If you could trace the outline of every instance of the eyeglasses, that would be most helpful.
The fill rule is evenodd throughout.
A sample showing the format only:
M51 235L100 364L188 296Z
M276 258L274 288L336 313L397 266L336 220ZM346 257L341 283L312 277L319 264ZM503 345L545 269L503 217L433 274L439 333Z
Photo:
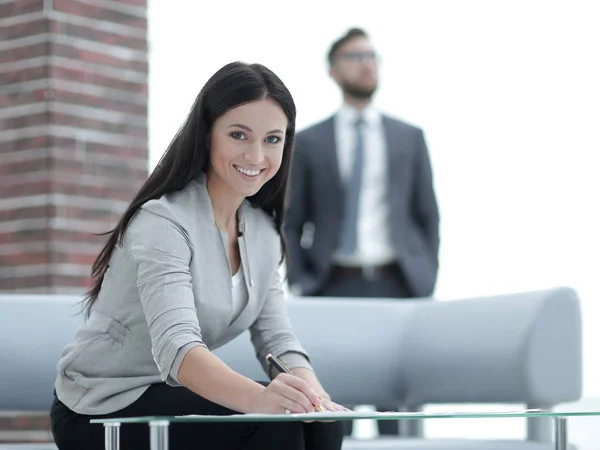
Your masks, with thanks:
M348 61L357 62L362 62L364 59L368 62L376 62L380 59L374 51L368 52L348 51L350 52L344 52L339 54L338 57Z

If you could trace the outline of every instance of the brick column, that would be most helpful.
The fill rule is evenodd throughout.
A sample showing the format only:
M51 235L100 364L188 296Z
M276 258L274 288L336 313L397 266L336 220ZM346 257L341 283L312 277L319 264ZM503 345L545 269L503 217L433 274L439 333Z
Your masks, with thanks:
M0 2L0 291L81 294L90 287L90 267L105 239L93 234L110 230L147 175L147 37L146 0L10 0Z

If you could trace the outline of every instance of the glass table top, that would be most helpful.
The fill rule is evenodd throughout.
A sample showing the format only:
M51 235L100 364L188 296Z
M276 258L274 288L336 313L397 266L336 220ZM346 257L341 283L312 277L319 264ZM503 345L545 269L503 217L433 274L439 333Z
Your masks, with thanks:
M152 416L90 419L90 423L112 424L120 423L181 422L253 422L258 421L262 422L310 420L355 420L359 419L390 420L436 419L447 418L471 418L552 417L595 416L600 416L600 411L553 411L538 409L529 409L527 410L514 410L481 412L394 412L359 412L355 411L345 412L318 412L299 414L238 414L225 416L207 415L161 416Z

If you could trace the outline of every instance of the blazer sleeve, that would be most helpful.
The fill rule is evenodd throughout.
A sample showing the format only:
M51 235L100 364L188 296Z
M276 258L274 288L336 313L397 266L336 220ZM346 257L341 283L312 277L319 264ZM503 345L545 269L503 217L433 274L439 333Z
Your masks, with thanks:
M150 334L153 356L162 380L173 386L179 386L178 372L186 352L197 346L206 346L203 342L193 296L191 276L189 266L192 255L192 251L184 230L171 220L142 209L130 224L125 233L124 246L135 266L137 273L137 285L143 310Z
M413 199L412 205L414 214L418 224L422 231L432 255L437 265L440 239L439 236L439 213L437 201L434 189L433 176L428 150L423 132L419 130L417 138L417 154L415 160L414 174Z
M292 329L287 310L287 304L282 287L281 277L277 269L272 276L272 282L268 292L266 301L259 315L250 328L251 340L256 352L257 357L267 375L273 376L265 359L266 355L270 353L280 358L290 368L304 367L312 370L308 354L301 345Z

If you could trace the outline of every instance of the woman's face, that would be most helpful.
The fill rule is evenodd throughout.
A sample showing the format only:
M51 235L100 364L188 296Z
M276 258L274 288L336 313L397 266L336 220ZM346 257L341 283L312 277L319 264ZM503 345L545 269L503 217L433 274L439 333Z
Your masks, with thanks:
M230 110L216 120L211 133L210 158L210 168L209 173L214 184L218 184L220 188L243 197L249 197L255 195L265 183L271 179L280 168L284 147L285 133L288 123L287 117L278 103L270 98L266 98L239 106Z

